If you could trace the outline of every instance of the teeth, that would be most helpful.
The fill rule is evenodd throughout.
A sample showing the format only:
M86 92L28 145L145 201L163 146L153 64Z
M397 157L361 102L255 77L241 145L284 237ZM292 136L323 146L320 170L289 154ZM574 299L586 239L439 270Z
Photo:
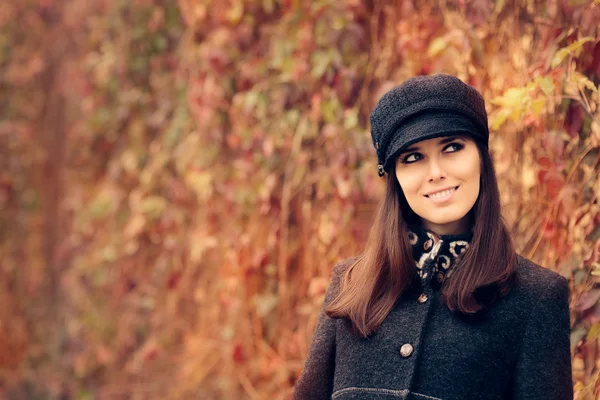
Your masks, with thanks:
M452 193L455 189L453 188L454 189L449 189L444 191L429 195L430 198L436 199L445 197Z

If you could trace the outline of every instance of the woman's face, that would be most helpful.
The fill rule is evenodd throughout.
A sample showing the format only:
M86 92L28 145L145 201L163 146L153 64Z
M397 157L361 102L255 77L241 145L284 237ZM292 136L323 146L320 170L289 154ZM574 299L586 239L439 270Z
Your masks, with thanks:
M468 213L474 205L478 197L480 189L480 155L475 143L469 136L448 136L420 141L410 146L399 155L396 161L396 176L410 207L421 219L423 226L439 235L465 233L469 228Z

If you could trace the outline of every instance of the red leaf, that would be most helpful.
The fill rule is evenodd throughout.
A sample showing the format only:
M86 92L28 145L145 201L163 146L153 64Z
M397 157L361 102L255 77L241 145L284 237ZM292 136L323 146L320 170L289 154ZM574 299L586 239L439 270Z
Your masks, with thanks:
M549 239L553 237L555 233L555 230L554 225L552 221L549 221L549 222L545 224L545 227L543 232L544 238Z
M577 104L571 104L564 122L564 128L569 134L573 138L578 135L583 123L584 114L582 108Z
M167 281L166 285L169 290L171 290L175 288L179 282L181 277L181 272L177 271L175 271L170 274L167 280Z
M548 173L544 170L540 170L542 171L538 171L537 178L538 178L538 182L541 184L545 183L546 177Z
M158 356L158 350L155 348L151 348L153 349L148 350L144 356L144 361L146 361L146 362L155 360Z
M552 160L548 157L541 157L537 159L538 164L544 169L547 170L553 169L552 168L554 164Z
M241 344L236 344L234 347L232 356L234 361L239 364L243 363L245 359L245 355Z
M551 172L546 175L546 190L548 194L551 198L555 198L559 194L561 190L564 185L564 178L560 173L556 172Z
M595 74L600 75L600 42L595 45L593 52L593 57L591 62L588 68L588 73L585 74L589 76L595 73Z

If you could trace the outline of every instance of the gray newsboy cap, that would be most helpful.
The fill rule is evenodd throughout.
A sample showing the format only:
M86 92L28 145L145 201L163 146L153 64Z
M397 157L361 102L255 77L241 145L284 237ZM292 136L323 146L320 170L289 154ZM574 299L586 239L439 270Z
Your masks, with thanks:
M417 76L406 80L400 85L393 88L383 95L370 114L371 131L372 141L377 153L379 177L393 167L396 156L404 149L418 141L461 133L469 134L487 148L489 135L487 116L484 99L476 89L453 76L444 73L430 76Z

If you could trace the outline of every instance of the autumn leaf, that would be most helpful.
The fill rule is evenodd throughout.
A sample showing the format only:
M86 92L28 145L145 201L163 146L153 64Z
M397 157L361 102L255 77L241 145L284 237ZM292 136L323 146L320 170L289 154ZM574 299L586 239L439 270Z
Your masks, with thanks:
M439 37L434 39L429 46L428 50L427 51L427 55L430 57L435 57L441 52L448 46L448 41L447 39L444 35L443 37Z
M582 48L585 43L595 41L595 38L588 36L589 37L584 37L569 45L565 47L558 50L554 55L551 62L551 68L555 68L568 56L572 54L578 56Z

